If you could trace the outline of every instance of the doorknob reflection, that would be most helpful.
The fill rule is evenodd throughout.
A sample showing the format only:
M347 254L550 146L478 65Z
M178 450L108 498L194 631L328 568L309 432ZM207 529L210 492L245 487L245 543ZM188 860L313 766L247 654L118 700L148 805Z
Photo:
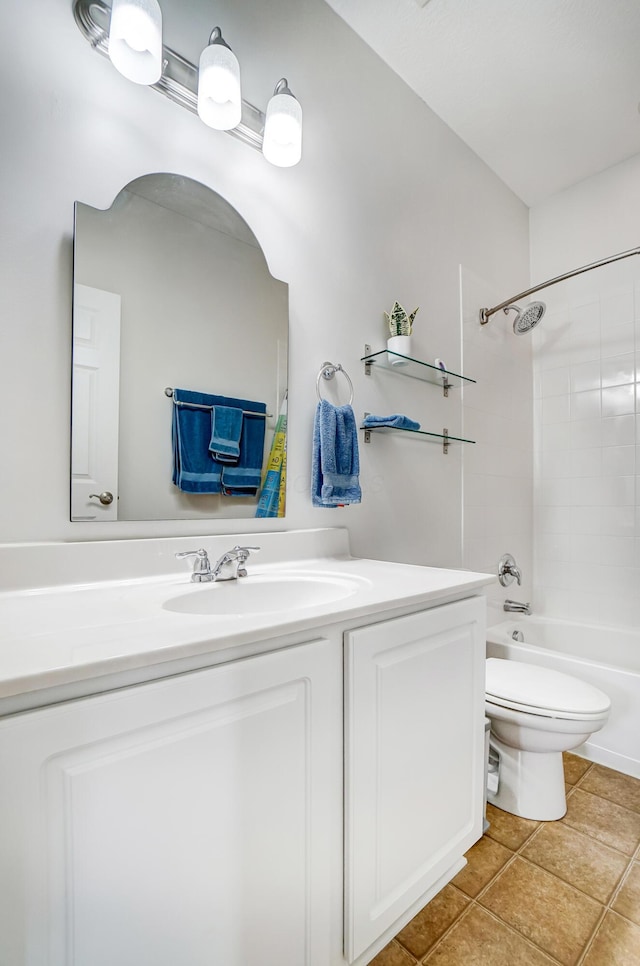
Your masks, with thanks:
M113 494L108 491L104 491L100 494L90 494L88 498L95 498L99 499L100 503L105 506L110 505L113 501Z

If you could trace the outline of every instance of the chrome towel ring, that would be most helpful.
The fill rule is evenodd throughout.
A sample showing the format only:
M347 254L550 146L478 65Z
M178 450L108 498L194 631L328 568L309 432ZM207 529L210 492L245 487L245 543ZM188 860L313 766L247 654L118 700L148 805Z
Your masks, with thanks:
M332 380L337 372L341 372L344 376L349 386L350 394L348 405L352 404L354 396L353 384L348 374L343 368L341 364L334 364L328 361L324 361L317 377L316 384L316 390L319 401L323 399L320 390L321 379Z

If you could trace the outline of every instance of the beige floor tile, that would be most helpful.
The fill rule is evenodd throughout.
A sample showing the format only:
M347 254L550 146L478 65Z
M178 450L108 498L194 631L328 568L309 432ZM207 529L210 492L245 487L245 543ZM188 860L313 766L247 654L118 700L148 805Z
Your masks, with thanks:
M526 858L603 903L607 903L627 868L628 859L620 853L560 822L552 822L546 824L524 848L521 853Z
M625 880L612 906L614 910L640 926L640 862L633 863Z
M416 960L402 947L393 940L371 961L370 966L416 966Z
M563 761L565 781L571 785L575 785L584 775L592 765L590 761L567 752L563 754Z
M636 966L640 961L640 927L609 911L597 932L595 939L584 960L583 966Z
M466 854L467 864L454 878L452 882L467 895L473 898L486 886L512 856L512 852L485 835Z
M640 815L611 801L583 791L582 786L575 789L567 801L567 813L561 821L595 839L631 856L640 842Z
M605 767L595 764L580 784L581 789L610 800L640 814L640 780Z
M554 966L554 961L530 944L521 936L474 904L436 948L422 961L427 966Z
M513 815L487 803L487 816L490 826L486 833L490 837L504 846L515 851L523 844L540 825L540 823Z
M602 906L554 876L518 857L495 880L479 901L524 936L566 966L574 966L591 935L602 913Z
M419 959L423 957L459 916L469 904L470 900L459 891L451 885L447 885L431 902L420 911L396 937L397 941L403 945L412 955Z

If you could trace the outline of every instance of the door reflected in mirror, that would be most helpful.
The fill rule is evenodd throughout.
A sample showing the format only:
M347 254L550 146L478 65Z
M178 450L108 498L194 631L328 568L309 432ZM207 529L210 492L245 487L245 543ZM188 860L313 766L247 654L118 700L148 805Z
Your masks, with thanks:
M71 489L72 521L203 519L284 515L288 324L288 285L272 277L262 250L251 229L232 206L208 187L175 174L149 174L127 185L104 212L77 202L75 208ZM219 425L232 436L230 454L223 449L224 465L208 449L208 423L217 411ZM181 435L177 434L173 408L181 397L202 405ZM268 414L264 419L246 413L263 410ZM104 492L114 495L111 503L99 499ZM256 420L264 427L264 434L255 432ZM236 413L244 408L244 425ZM232 487L230 480L250 485ZM174 397L164 389L181 390Z

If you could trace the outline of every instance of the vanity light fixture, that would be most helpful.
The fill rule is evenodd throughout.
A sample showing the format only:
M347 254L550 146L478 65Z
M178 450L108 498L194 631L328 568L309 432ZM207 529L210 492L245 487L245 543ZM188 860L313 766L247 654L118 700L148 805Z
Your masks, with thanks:
M128 79L138 84L153 85L159 80L162 72L162 14L157 0L113 0L111 13L108 48L111 61L118 71Z
M211 34L208 46L204 48L200 57L198 77L197 110L202 121L210 127L220 130L229 130L235 128L241 121L242 111L239 61L222 36L220 28L216 26Z
M301 157L302 127L302 111L299 103L290 90L286 78L282 78L278 83L267 107L262 151L266 159L275 165L283 167L293 166L299 162Z
M73 0L73 12L77 25L94 50L111 59L119 71L134 82L147 85L203 119L208 125L222 130L258 150L274 165L286 167L297 163L301 156L301 108L284 78L279 81L267 109L267 115L241 97L238 61L217 27L212 31L209 42L200 59L200 69L170 48L162 44L160 7L157 0L112 0L112 7L102 0ZM209 77L211 65L216 68Z

